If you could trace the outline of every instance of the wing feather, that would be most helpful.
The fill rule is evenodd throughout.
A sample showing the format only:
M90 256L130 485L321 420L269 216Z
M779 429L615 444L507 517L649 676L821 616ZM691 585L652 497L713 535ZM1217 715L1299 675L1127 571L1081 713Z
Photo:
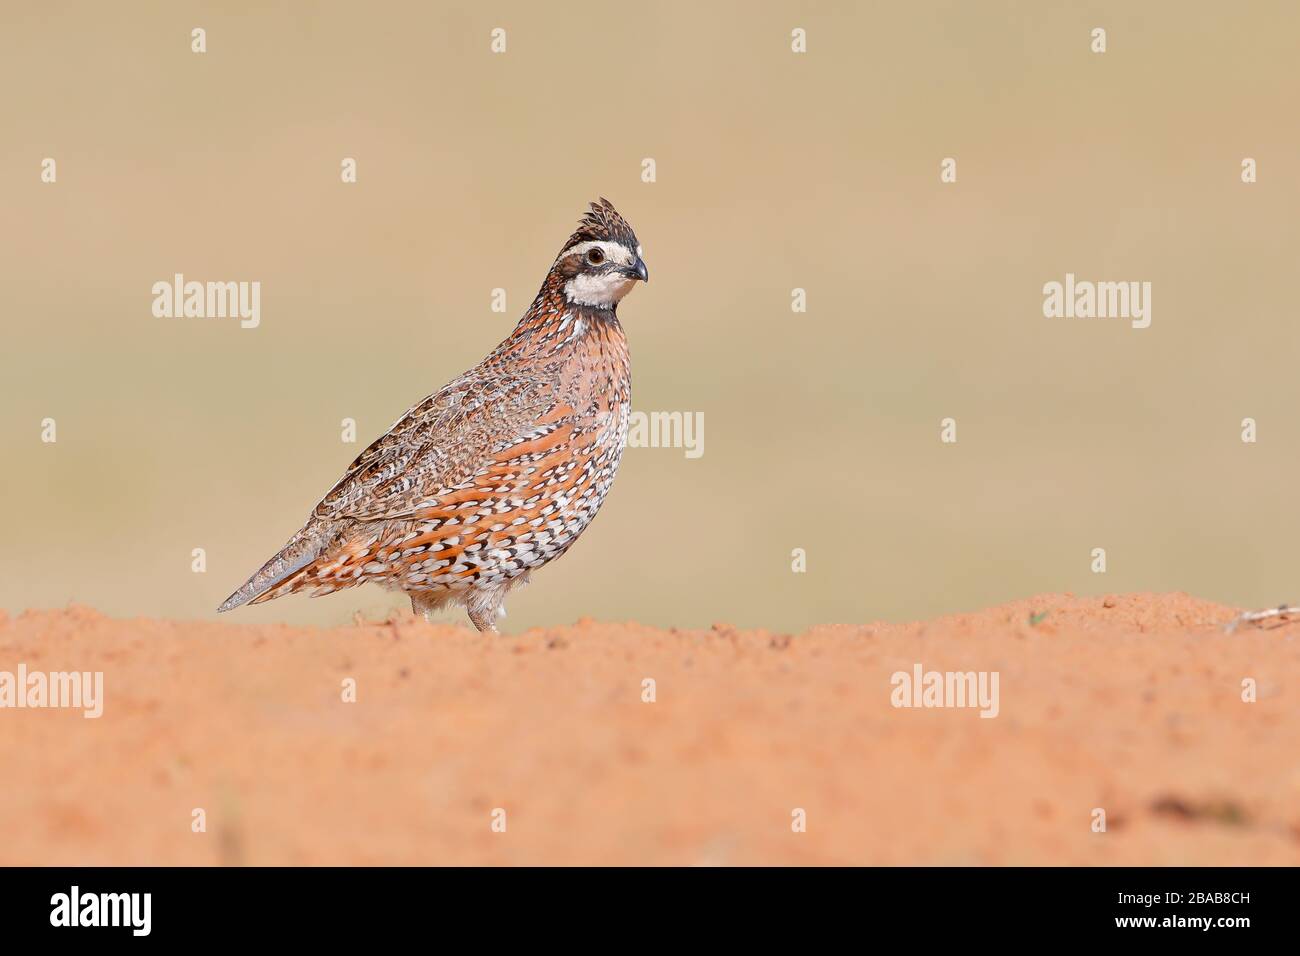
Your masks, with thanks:
M464 485L492 462L493 454L528 434L558 402L558 385L550 380L504 375L490 378L460 379L411 408L382 436L363 451L313 510L313 519L381 521L412 516L420 504Z

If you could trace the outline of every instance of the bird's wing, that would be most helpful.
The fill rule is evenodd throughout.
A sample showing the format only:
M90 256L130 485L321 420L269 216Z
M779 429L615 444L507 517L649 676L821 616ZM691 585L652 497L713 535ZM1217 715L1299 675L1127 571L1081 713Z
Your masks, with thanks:
M472 480L489 463L496 452L525 437L541 422L552 419L560 402L558 384L552 380L511 375L462 377L413 407L384 434L361 453L338 482L317 505L312 516L316 519L386 520L412 516L437 497Z

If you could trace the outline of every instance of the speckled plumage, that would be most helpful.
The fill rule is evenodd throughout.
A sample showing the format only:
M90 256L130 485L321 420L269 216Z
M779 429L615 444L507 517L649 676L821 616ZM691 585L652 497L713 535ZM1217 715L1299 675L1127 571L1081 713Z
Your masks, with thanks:
M356 458L346 473L316 506L303 528L218 609L223 611L301 591L316 596L370 582L409 593L414 610L428 614L447 604L463 604L479 630L491 630L510 589L525 582L530 572L564 554L593 519L614 481L627 435L630 394L630 365L624 333L616 314L618 299L646 272L634 233L607 200L600 200L582 220L517 327L479 364L415 406Z

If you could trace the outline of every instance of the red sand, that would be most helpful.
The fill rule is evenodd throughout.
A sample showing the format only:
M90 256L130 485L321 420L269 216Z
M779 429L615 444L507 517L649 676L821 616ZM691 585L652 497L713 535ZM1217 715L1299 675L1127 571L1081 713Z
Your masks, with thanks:
M0 709L0 864L1300 864L1300 711L1293 696L1300 687L1300 624L1222 632L1234 609L1176 594L1083 598L1051 594L922 624L817 627L797 637L729 628L682 632L594 622L497 638L408 620L321 631L274 626L111 619L83 608L0 616L0 669L104 671L104 715L95 721L69 710ZM972 710L891 707L891 673L924 669L999 672L1000 714L983 720ZM341 701L341 681L357 680L357 703ZM192 809L205 809L207 832L191 832ZM1258 702L1242 702L1242 679L1257 682ZM1091 831L1093 808L1107 811L1106 833ZM807 832L791 832L795 807L807 812ZM506 810L506 833L491 831L493 809ZM644 677L656 680L656 702L641 701Z

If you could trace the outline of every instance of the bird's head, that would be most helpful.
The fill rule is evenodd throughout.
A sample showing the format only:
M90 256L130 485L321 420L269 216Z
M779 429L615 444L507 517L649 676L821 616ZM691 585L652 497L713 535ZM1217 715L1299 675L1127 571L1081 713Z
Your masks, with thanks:
M601 199L599 203L592 203L590 210L580 221L577 229L569 239L552 268L569 303L600 309L613 309L638 280L648 282L648 273L641 255L641 248L631 228L607 199Z

